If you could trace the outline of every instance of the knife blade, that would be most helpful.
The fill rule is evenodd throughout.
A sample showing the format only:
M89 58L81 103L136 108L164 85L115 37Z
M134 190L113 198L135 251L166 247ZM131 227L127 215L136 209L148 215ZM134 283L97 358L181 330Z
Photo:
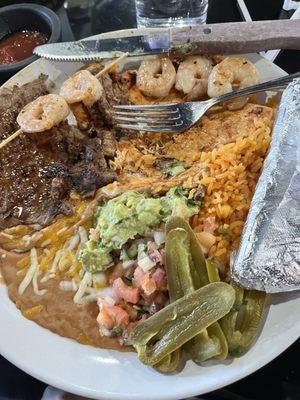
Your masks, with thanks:
M32 53L40 57L56 61L95 61L101 59L107 59L116 58L127 52L132 56L151 55L164 53L169 51L170 46L169 37L169 31L156 35L143 35L110 39L87 40L71 42L56 43L37 46Z
M150 28L120 31L113 32L109 35L105 34L105 38L72 42L48 44L34 48L34 54L47 59L58 61L92 61L102 59L115 58L128 51L130 57L166 53L178 58L192 54L237 54L276 49L295 49L300 50L300 20L279 20L277 21L268 21L242 22L202 25L156 30Z

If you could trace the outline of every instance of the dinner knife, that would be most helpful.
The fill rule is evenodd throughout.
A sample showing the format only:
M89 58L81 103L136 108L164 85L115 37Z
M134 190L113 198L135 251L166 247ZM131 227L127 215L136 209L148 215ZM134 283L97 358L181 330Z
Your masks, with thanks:
M118 57L127 51L131 57L135 56L150 55L166 53L174 57L180 57L193 54L209 53L214 54L237 54L276 49L289 49L300 50L300 20L280 20L276 21L269 21L241 22L188 26L179 28L157 29L146 28L113 32L112 36L105 34L99 39L47 44L34 48L34 54L47 59L58 61L89 61L114 58Z

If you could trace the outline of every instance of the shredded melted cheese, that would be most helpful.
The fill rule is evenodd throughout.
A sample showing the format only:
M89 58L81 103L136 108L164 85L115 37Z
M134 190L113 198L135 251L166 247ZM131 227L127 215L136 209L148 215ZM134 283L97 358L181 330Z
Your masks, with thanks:
M71 281L65 281L67 280L60 281L59 286L61 290L66 291L75 291L79 288L78 287L75 282L73 278Z
M90 272L86 271L81 282L77 292L76 293L73 299L74 302L78 304L84 304L85 302L83 299L84 296L88 287L92 284L92 275Z
M37 279L40 271L39 272L39 267L36 248L35 247L31 249L30 254L30 261L31 263L29 268L25 276L18 289L18 294L23 295L26 289L30 284L32 281L34 293L37 295L43 295L48 291L45 289L39 290L38 285Z

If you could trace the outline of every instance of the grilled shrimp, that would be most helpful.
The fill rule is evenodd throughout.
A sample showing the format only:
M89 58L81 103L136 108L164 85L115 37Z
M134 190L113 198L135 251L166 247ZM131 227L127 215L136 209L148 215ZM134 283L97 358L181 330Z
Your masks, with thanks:
M143 94L152 97L159 98L164 97L168 95L175 82L176 78L176 71L170 59L166 57L157 57L152 59L143 61L141 64L137 73L137 86Z
M223 94L231 92L233 89L233 85L237 84L239 88L243 88L254 85L259 83L259 73L255 65L245 58L226 58L215 66L209 76L208 81L208 95L211 97L217 97Z
M38 132L42 132L50 129L61 122L66 119L69 114L70 110L68 105L64 98L56 94L49 94L47 95L38 97L37 99L28 104L22 109L17 117L17 121L22 131L31 133Z
M205 57L201 56L191 56L179 64L176 79L176 89L188 95L188 100L195 100L200 98L207 94L207 80L213 68L212 61Z
M103 93L103 88L99 80L87 70L80 70L75 73L61 85L60 95L70 104L81 102L88 107L90 106L98 100L99 100Z

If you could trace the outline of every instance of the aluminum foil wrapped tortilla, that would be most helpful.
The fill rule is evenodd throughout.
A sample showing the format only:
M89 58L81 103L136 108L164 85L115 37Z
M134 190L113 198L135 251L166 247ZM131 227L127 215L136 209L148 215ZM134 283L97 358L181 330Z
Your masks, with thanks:
M289 291L300 289L300 78L292 82L283 93L273 133L270 149L265 161L262 173L257 185L248 216L243 232L239 250L231 259L231 270L233 279L245 288L261 290L270 293Z

